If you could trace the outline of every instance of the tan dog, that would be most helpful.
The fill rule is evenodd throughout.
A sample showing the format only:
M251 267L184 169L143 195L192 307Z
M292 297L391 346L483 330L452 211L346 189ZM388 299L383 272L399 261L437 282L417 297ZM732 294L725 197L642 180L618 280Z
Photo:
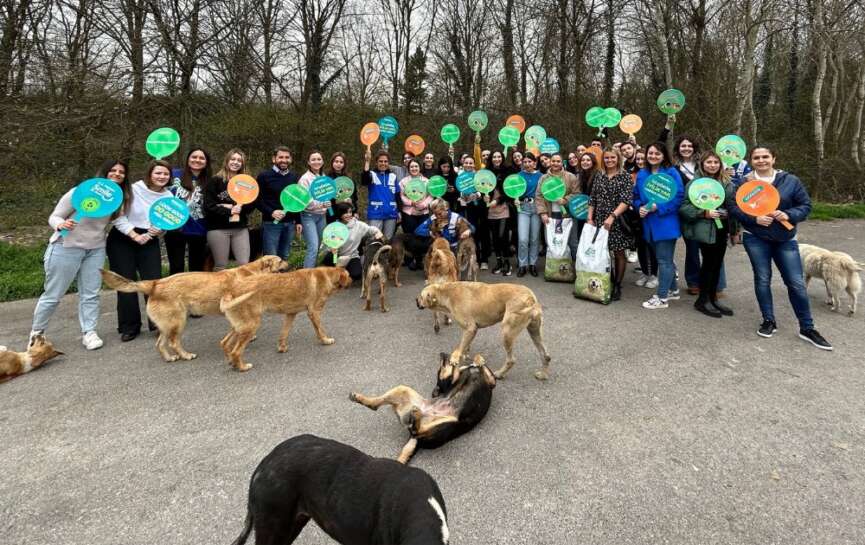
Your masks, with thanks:
M840 311L840 294L842 290L847 292L851 299L848 312L850 316L854 315L857 307L858 295L861 290L861 280L859 274L865 264L858 263L849 255L843 252L835 252L811 245L805 244L799 244L799 251L801 256L806 288L813 277L823 279L827 293L826 304L831 306L833 311Z
M464 222L460 221L457 227L457 231L459 235L456 258L459 278L461 280L477 281L478 277L479 267L477 256L477 248L474 239L470 236L463 238L462 234L471 228Z
M149 296L147 303L147 314L160 330L156 345L158 351L166 362L195 359L198 355L186 351L181 344L180 339L185 328L188 314L207 315L220 314L220 299L236 280L265 273L273 273L287 269L287 264L277 256L266 256L242 266L213 273L198 272L180 273L159 280L133 281L107 270L102 270L103 281L110 287L120 292L131 293L138 292Z
M4 346L0 346L0 383L4 382L37 368L58 355L63 355L63 352L55 350L51 343L46 340L44 336L36 335L26 352L16 352L10 351Z
M433 242L424 258L424 267L426 278L426 284L431 285L446 282L454 282L459 280L456 259L446 239L439 237L433 239ZM439 311L434 311L434 330L437 334L440 330L439 315ZM445 324L450 324L450 318L445 314Z
M388 312L385 300L385 296L388 262L389 264L392 247L384 244L379 240L372 240L365 246L361 298L366 300L364 307L365 311L371 311L371 294L374 280L378 280L379 288L379 296L381 312Z
M459 363L463 355L467 353L478 330L501 322L503 342L507 357L504 366L495 373L496 378L504 378L514 364L513 347L516 338L523 329L527 330L541 357L542 368L534 373L538 380L547 380L550 358L542 340L542 308L533 292L526 286L507 283L490 284L479 282L448 282L440 284L425 286L417 300L417 307L449 313L464 330L460 343L451 355L451 362Z
M244 349L253 338L261 322L263 312L277 312L285 315L277 350L282 353L287 352L287 338L296 315L302 312L306 312L321 343L325 345L333 345L334 339L327 336L321 324L320 315L329 297L338 290L349 287L352 281L347 271L340 267L320 267L312 269L305 269L278 275L260 275L243 279L236 282L220 302L220 308L233 327L220 343L231 364L239 371L245 371L253 367L242 359Z

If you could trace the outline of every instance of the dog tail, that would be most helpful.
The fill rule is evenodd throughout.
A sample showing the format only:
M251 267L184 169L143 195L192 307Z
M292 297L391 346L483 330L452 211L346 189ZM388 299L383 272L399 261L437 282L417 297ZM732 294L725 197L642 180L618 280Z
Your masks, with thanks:
M241 533L237 538L231 545L244 545L248 538L252 530L253 524L253 519L251 511L248 511L247 514L244 527Z
M112 271L101 269L102 278L104 282L109 288L114 289L119 292L128 293L142 293L146 295L151 295L154 289L156 281L152 280L138 281L138 282L130 280Z
M372 263L379 263L381 254L389 251L393 248L389 245L382 245L374 255L372 261Z
M256 292L251 291L234 298L231 294L225 294L220 300L220 312L224 313L229 310L249 299Z

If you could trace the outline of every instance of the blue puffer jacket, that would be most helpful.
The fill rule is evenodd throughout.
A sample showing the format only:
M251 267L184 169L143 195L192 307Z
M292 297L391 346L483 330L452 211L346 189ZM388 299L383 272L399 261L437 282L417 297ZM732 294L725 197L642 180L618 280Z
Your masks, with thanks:
M646 241L651 242L678 239L681 235L678 211L684 197L684 187L678 170L674 167L662 168L656 173L668 175L675 180L677 189L672 201L664 203L656 203L657 211L651 213L642 219L643 235ZM652 174L646 167L638 172L633 192L633 208L637 209L650 201L643 191L646 181Z
M780 194L780 203L778 209L789 215L789 222L794 225L794 229L789 230L779 222L774 222L768 227L757 225L755 217L746 214L733 202L730 211L741 224L744 230L762 239L775 242L782 242L787 241L795 237L797 232L796 225L806 219L811 211L811 200L804 185L798 177L790 173L778 171L773 184ZM742 183L751 180L750 175L741 180Z

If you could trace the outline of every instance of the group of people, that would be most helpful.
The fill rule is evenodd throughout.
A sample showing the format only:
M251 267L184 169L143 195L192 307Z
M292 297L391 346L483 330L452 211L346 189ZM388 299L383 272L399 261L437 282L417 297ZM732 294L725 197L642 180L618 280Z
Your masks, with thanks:
M752 147L749 158L728 169L714 151L701 152L699 141L684 134L677 137L670 153L665 142L675 120L671 118L658 140L642 148L632 139L608 145L599 139L570 153L535 153L513 149L507 158L502 151L476 149L455 161L449 156L403 154L401 164L394 165L387 150L365 154L358 180L367 192L365 223L358 218L358 192L341 202L312 201L297 214L284 209L279 196L291 183L307 187L320 175L351 177L347 155L339 151L327 157L317 149L307 152L300 177L294 172L291 149L280 145L273 150L271 167L258 174L259 195L254 203L239 205L228 195L227 182L235 175L248 173L247 155L239 149L229 150L217 166L203 147L192 147L179 168L159 159L149 163L142 179L131 184L127 162L109 159L97 174L122 186L124 205L110 217L73 220L72 189L61 198L48 220L54 231L45 254L45 290L35 308L31 337L44 332L57 305L73 281L78 282L79 320L86 349L97 349L104 343L96 333L101 282L99 272L107 256L110 270L128 278L157 279L162 274L160 239L164 240L170 274L203 270L209 249L216 272L228 266L231 254L239 265L250 261L249 214L261 212L261 253L287 259L293 239L301 235L305 243L304 268L319 265L322 234L329 221L341 221L349 228L349 238L323 264L345 266L354 279L361 278L362 241L370 236L391 240L399 226L405 235L406 267L418 270L433 236L442 236L455 248L461 237L474 236L480 268L497 275L537 276L543 225L564 217L569 199L580 193L590 196L587 220L576 220L567 244L575 259L584 223L608 230L613 300L620 300L629 254L636 253L641 273L635 284L655 291L641 306L651 310L662 309L681 297L674 255L678 238L685 238L684 280L698 312L717 318L734 314L721 300L726 281L723 263L727 245L743 243L753 267L755 291L763 319L757 334L770 338L777 329L771 292L772 262L779 268L799 323L800 337L825 350L833 347L814 329L794 230L779 226L783 220L796 224L806 219L812 205L803 184L794 174L775 169L775 151L767 146ZM751 217L735 206L736 185L752 178L774 184L781 196L780 208L769 216ZM149 224L148 209L153 202L169 193L187 201L191 217L181 229L164 233ZM686 197L689 183L708 176L724 185L727 199L720 209L709 211L698 209ZM136 338L143 327L137 294L117 293L118 331L123 342ZM488 168L497 178L491 193L462 193L455 188L458 173ZM409 200L404 189L413 179L427 180L436 174L448 182L443 197ZM666 203L652 202L645 194L645 184L653 174L665 174L676 182L675 196ZM551 176L564 181L566 196L550 203L540 189ZM514 173L523 178L526 188L522 195L513 199L504 192L504 180ZM463 218L471 229L457 229Z

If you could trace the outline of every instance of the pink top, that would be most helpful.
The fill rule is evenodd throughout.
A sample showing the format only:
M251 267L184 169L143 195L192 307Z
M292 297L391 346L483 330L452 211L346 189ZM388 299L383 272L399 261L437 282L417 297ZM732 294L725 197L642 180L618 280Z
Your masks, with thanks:
M407 215L416 216L426 215L430 213L429 206L433 200L432 196L428 194L418 202L414 203L405 196L405 186L415 177L407 176L400 180L399 185L400 189L401 211ZM416 177L425 182L429 180L423 176Z
M318 214L325 214L331 203L319 201L312 199L304 211L309 213ZM320 175L313 174L309 169L298 179L298 184L308 189L312 181Z

